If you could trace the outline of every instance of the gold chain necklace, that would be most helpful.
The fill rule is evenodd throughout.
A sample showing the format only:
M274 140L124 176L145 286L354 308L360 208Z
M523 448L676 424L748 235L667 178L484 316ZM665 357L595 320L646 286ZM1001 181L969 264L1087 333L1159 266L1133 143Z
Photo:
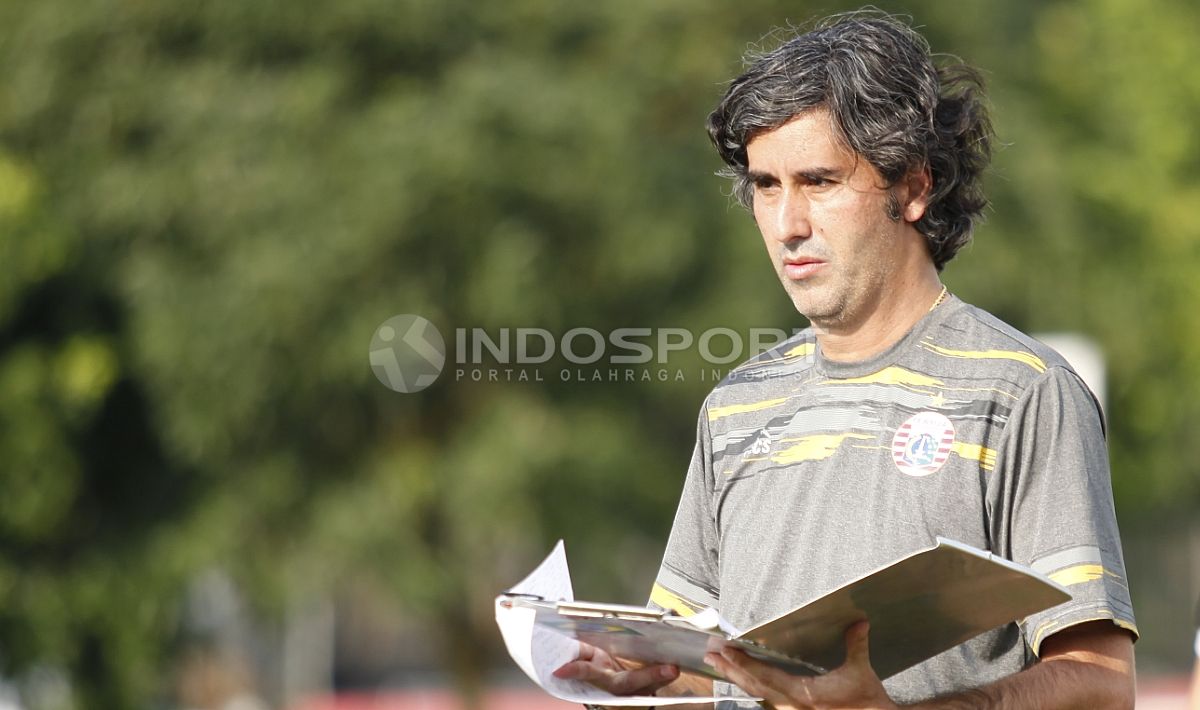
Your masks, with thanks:
M942 303L946 298L948 294L948 287L944 285L939 295L927 312L931 312Z

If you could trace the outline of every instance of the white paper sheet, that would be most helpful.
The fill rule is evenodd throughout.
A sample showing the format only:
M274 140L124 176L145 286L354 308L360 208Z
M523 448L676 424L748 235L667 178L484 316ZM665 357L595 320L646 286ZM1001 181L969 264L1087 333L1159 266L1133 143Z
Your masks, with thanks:
M534 624L535 610L528 608L508 608L501 604L505 597L499 596L495 603L496 620L510 655L527 676L554 697L572 702L613 706L656 706L715 701L720 698L701 697L615 696L582 681L556 678L552 671L579 657L579 642ZM561 539L544 561L522 581L508 591L514 594L528 594L554 601L575 601L563 543Z

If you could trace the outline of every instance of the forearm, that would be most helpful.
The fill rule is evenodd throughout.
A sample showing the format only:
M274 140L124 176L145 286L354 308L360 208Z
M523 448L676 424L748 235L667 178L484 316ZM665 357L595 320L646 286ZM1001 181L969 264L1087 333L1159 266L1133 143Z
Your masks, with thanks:
M1121 710L1134 707L1134 686L1132 669L1092 663L1064 658L1041 662L1023 671L980 688L910 706L918 710L957 710L962 709L1013 710L1031 708L1064 709L1079 708L1089 710Z
M710 678L689 674L681 674L679 678L659 691L657 695L668 696L688 696L711 697L713 692L713 682ZM711 710L713 702L671 706L672 710Z

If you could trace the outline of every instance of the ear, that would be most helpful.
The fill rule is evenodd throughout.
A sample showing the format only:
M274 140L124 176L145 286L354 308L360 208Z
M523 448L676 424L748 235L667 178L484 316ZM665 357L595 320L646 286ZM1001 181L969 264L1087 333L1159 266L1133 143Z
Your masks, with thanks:
M907 222L914 223L920 220L927 210L932 189L932 178L928 166L924 165L910 171L901 181L902 190L901 203L903 219Z

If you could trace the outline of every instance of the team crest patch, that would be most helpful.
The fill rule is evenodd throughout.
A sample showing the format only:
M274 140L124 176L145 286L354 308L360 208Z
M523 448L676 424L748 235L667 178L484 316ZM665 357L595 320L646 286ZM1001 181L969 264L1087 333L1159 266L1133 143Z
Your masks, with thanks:
M912 476L925 476L933 473L941 468L949 457L955 438L955 430L950 420L942 414L935 412L921 412L911 417L900 426L892 440L892 450L895 463L902 473Z

